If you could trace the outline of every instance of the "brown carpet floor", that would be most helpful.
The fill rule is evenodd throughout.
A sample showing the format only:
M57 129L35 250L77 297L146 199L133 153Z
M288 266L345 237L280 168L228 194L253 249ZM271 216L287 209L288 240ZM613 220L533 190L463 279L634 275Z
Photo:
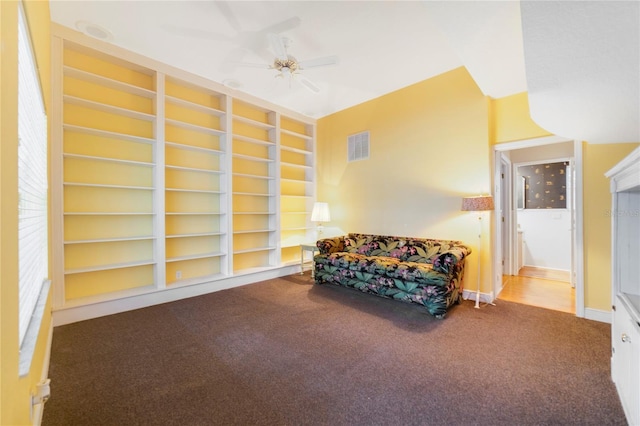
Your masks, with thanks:
M503 301L477 310L469 300L453 308L444 320L436 320L416 305L410 305L335 286L316 286L307 274L289 276L193 298L54 328L50 369L51 397L45 406L43 425L500 425L622 425L627 424L610 374L610 326L558 312Z

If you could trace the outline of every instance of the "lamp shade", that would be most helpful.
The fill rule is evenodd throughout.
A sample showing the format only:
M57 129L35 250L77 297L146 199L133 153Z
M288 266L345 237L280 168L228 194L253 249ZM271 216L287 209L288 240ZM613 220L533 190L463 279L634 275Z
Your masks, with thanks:
M313 208L311 217L311 221L318 222L326 222L330 221L330 213L328 203L322 202L315 202Z
M472 197L464 197L462 200L462 211L485 211L494 209L493 196L474 196Z

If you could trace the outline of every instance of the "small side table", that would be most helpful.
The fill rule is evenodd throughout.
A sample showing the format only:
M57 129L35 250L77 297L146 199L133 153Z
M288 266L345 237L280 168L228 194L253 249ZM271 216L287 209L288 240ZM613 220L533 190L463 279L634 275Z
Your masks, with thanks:
M313 259L315 252L319 252L319 250L315 243L304 243L300 245L301 251L301 270L300 274L302 275L304 272L304 251L311 251L311 277L314 278L315 274L315 264Z

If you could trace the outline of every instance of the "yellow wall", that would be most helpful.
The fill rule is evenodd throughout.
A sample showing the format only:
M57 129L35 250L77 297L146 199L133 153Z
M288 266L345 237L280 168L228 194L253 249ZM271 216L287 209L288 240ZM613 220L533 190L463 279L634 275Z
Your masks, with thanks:
M18 3L11 1L0 1L0 41L2 48L0 61L0 252L0 425L15 425L30 424L30 392L40 380L46 359L46 345L51 322L50 308L51 304L50 298L47 305L30 373L21 379L18 372L18 281L17 258L17 58L17 37ZM31 1L26 3L25 7L35 49L47 109L49 112L50 74L49 46L50 40L50 19L48 2Z
M530 116L527 93L521 93L502 98L491 100L490 120L491 128L491 133L490 142L493 144L548 136L551 134L533 122Z
M459 210L461 196L489 192L491 171L490 156L492 144L549 136L548 132L536 125L530 117L527 93L491 100L484 99L466 71L461 68L320 119L318 123L318 199L330 203L334 232L363 232L461 239L475 249L477 245L475 221L470 221ZM611 198L605 172L635 148L637 144L616 144L596 145L584 143L584 220L585 308L609 312L611 303L610 264L610 218L606 215ZM369 160L346 164L346 139L349 134L370 130L371 156ZM481 291L490 292L490 247L484 238L482 250L483 267ZM465 288L476 289L476 255L469 258ZM485 220L484 235L488 235L490 227Z
M488 102L464 67L449 72L320 119L317 126L318 176L318 199L329 203L332 221L327 226L327 232L357 232L463 240L476 252L469 257L465 288L476 289L478 219L475 215L460 211L462 196L490 193L490 176ZM370 134L370 159L347 164L347 136L368 130ZM482 270L482 291L490 292L490 267ZM483 265L490 265L488 238L484 238L482 251ZM489 235L489 221L485 219L485 237Z
M609 181L604 174L639 145L635 144L593 144L583 143L584 193L583 197L584 215L584 229L585 307L606 311L611 311L611 217L609 213L611 209L611 197Z

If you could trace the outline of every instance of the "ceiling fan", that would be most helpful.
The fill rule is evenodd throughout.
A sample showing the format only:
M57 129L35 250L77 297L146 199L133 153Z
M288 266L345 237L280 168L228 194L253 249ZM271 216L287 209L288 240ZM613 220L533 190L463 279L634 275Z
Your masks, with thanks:
M315 93L320 93L320 88L306 77L302 75L301 71L312 68L337 64L339 60L337 56L330 56L300 61L287 52L291 43L290 39L274 33L268 33L268 40L275 57L272 63L268 64L260 64L240 63L239 65L278 70L278 73L275 77L284 79L291 86L292 81L298 81L302 86Z
M202 39L225 43L233 43L236 47L228 53L227 58L223 61L222 70L229 72L233 71L233 66L238 65L238 61L243 59L248 52L252 52L266 60L269 58L267 35L271 33L281 33L295 29L300 25L301 19L295 16L267 26L257 30L246 30L240 23L238 17L232 10L228 1L215 1L213 2L196 2L186 6L199 7L196 13L218 15L223 16L234 32L230 34L188 27L181 27L166 23L160 26L166 31L180 36Z

